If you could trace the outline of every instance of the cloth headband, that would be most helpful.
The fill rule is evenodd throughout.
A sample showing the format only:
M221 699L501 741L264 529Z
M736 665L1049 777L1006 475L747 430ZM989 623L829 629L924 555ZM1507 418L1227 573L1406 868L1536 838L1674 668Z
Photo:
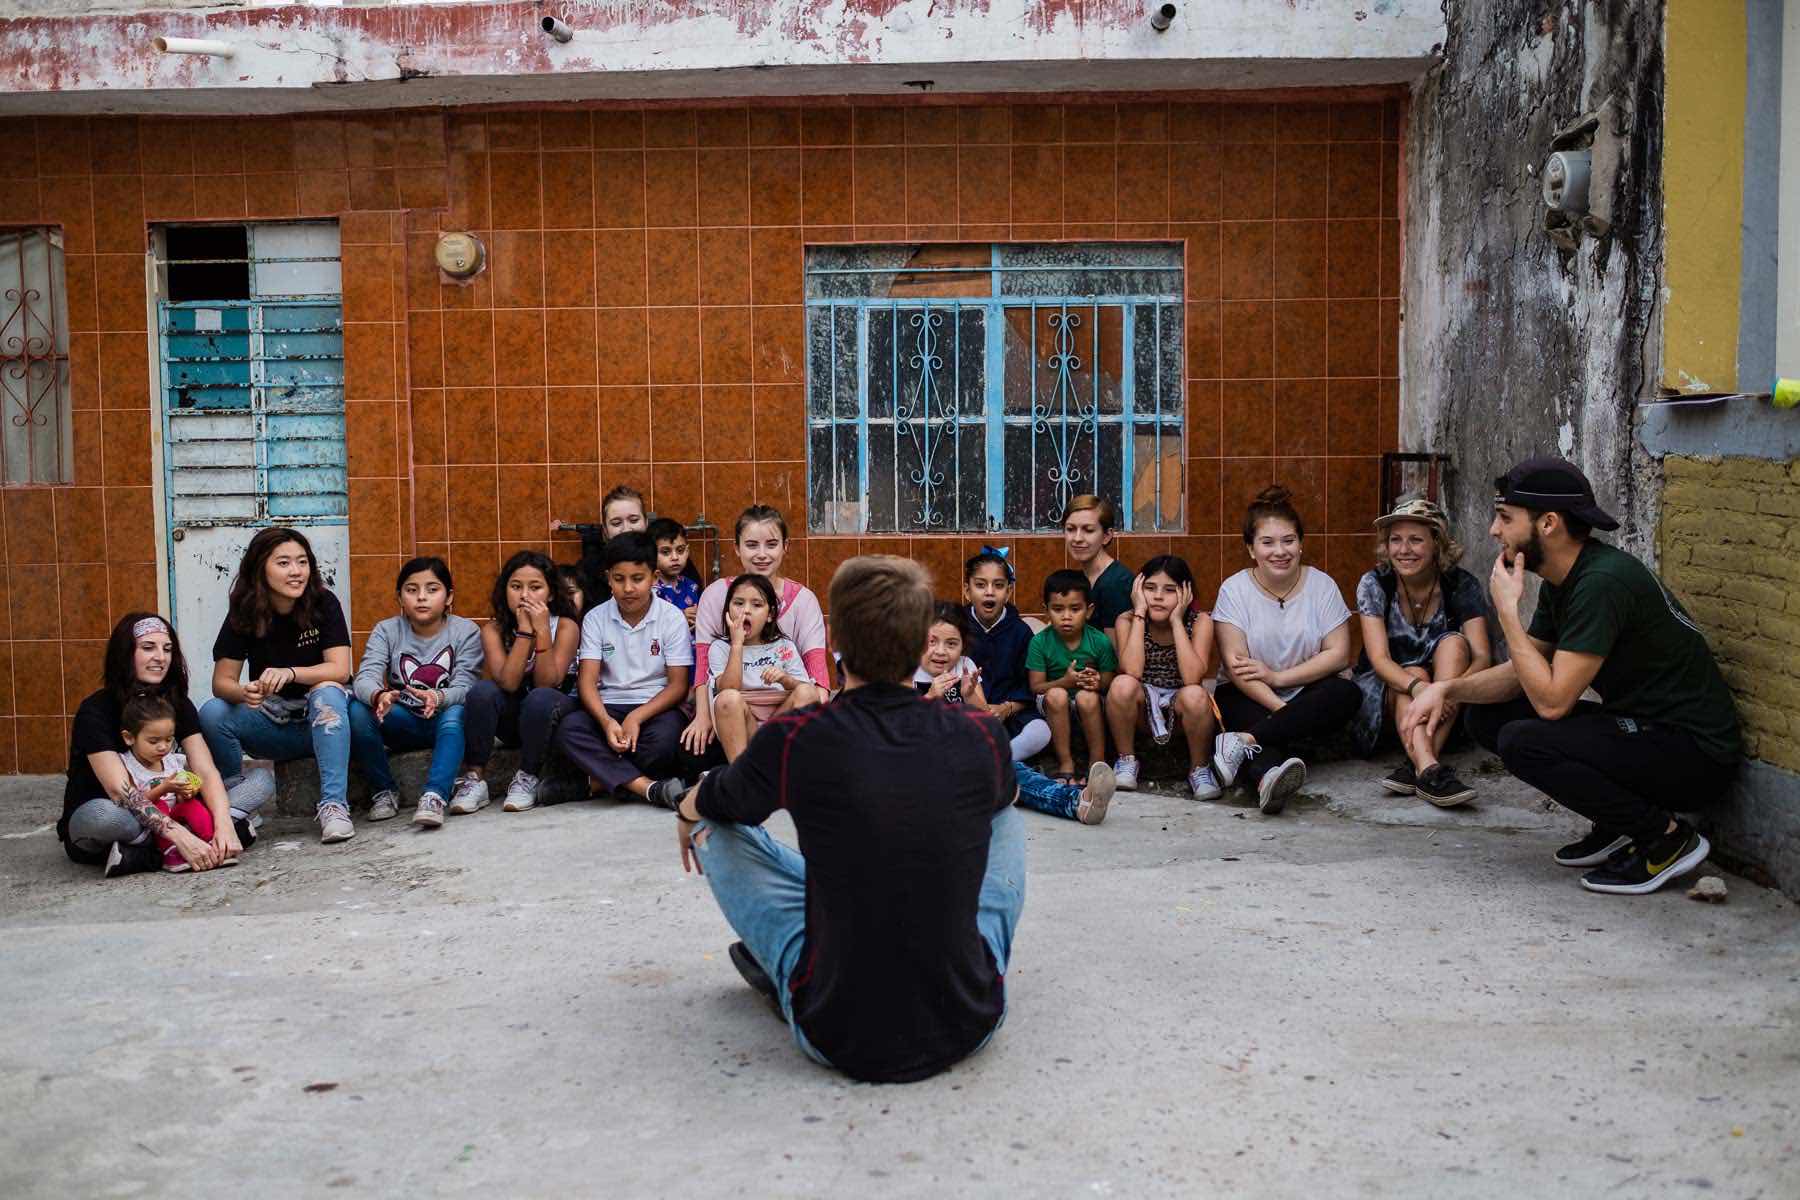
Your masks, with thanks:
M1009 583L1017 582L1014 568L1010 561L1010 547L996 547L984 545L981 550L982 555L998 557L1001 561Z
M168 624L160 617L153 616L142 618L132 626L132 636L134 640L141 638L149 634L168 630Z

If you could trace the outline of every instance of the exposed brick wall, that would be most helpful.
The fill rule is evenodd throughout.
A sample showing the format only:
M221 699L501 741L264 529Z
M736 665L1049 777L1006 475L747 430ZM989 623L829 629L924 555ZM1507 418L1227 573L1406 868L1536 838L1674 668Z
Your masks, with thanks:
M1800 464L1740 458L1710 459L1670 456L1664 462L1666 482L1659 535L1662 576L1705 629L1738 701L1749 755L1785 769L1800 771L1800 520Z

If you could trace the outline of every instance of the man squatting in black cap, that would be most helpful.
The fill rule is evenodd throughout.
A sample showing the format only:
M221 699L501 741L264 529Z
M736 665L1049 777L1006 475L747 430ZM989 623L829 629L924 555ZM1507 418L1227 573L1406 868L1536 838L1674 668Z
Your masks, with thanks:
M1592 529L1615 530L1619 522L1598 507L1586 476L1562 458L1528 458L1496 481L1495 517L1489 531L1500 544L1489 587L1511 660L1486 670L1421 688L1406 724L1432 729L1467 704L1469 731L1481 745L1497 753L1511 773L1594 823L1589 835L1555 853L1559 865L1594 868L1582 876L1583 887L1603 893L1646 894L1700 865L1711 850L1708 841L1673 812L1703 809L1725 793L1737 768L1741 742L1734 702L1696 623L1653 572L1629 554L1589 537ZM1527 569L1544 580L1529 629L1520 621L1519 608ZM1590 685L1602 698L1598 704L1579 699Z

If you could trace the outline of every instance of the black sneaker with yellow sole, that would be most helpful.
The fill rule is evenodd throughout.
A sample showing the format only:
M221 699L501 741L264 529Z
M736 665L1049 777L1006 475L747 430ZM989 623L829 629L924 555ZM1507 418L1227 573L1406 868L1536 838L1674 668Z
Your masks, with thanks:
M1634 895L1649 894L1701 865L1710 852L1710 843L1684 822L1678 822L1676 830L1633 849L1583 876L1581 882L1587 890L1604 893Z

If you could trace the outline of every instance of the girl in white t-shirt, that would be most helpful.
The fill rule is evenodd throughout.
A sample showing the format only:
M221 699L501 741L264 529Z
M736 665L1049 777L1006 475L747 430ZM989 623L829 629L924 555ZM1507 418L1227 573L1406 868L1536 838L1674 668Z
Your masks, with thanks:
M713 640L708 647L709 673L713 680L712 717L727 762L737 759L762 723L775 714L819 702L824 694L807 676L802 654L795 642L782 633L777 617L779 599L768 577L758 574L739 575L727 589L723 622L728 639Z
M1252 565L1224 581L1212 614L1221 658L1220 682L1215 695L1225 731L1215 739L1213 766L1219 783L1226 788L1239 781L1256 792L1261 811L1276 814L1306 779L1306 765L1287 751L1294 741L1322 736L1345 726L1359 707L1360 694L1349 678L1351 613L1330 575L1301 563L1305 528L1286 487L1266 488L1248 508L1243 533Z
M981 669L963 653L968 641L967 619L962 606L941 602L936 608L928 634L928 640L914 676L915 688L929 699L939 698L985 710L988 705L980 683Z

